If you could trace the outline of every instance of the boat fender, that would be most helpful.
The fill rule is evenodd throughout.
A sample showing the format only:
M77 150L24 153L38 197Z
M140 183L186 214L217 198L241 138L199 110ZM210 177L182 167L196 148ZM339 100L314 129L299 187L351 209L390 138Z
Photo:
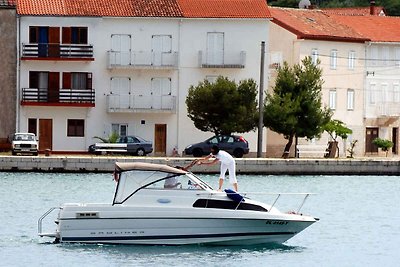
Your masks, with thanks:
M240 203L238 202L243 202L245 201L244 196L241 195L235 191L231 189L226 189L224 190L228 197L229 198L234 201Z

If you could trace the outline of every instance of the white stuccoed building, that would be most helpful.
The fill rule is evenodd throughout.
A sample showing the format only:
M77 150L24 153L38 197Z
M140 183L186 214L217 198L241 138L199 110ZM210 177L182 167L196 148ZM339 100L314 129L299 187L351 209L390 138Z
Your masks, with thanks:
M39 137L41 150L50 149L56 152L78 152L87 151L88 146L95 142L94 136L107 137L113 130L122 135L137 135L153 142L156 155L170 155L175 147L180 153L189 144L201 141L213 134L198 131L187 116L185 100L189 87L205 79L214 79L220 75L237 80L252 78L259 83L260 76L260 45L263 40L268 44L270 16L266 1L262 0L214 1L190 0L124 1L88 0L83 8L78 1L48 0L20 0L17 7L18 15L18 45L19 51L18 78L17 131L35 132ZM257 132L242 134L250 142L250 151L255 153L257 146Z

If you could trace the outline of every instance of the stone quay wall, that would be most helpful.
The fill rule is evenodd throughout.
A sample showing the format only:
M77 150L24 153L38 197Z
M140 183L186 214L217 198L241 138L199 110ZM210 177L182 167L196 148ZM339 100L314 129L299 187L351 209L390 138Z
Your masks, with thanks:
M400 161L394 158L356 159L281 159L259 158L245 158L241 159L236 159L237 174L294 175L400 175ZM195 158L177 158L147 157L127 157L105 156L40 156L36 157L26 156L0 156L0 171L49 172L113 172L115 161L124 162L145 162L161 164L166 164L172 166L188 166ZM195 165L190 169L195 173L219 173L219 164L211 166L209 165Z

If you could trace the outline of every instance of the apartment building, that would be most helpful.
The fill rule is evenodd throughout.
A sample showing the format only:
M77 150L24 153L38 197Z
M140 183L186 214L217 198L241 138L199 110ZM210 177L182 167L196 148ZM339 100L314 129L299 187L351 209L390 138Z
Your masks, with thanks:
M273 87L277 73L276 69L284 60L291 65L299 63L305 56L311 56L315 64L319 59L324 83L322 87L322 95L323 103L333 111L333 118L343 121L348 128L352 129L353 133L344 143L339 137L339 146L340 156L344 156L351 140L359 140L355 148L356 155L363 155L364 139L364 72L365 66L364 62L365 42L370 40L346 25L342 25L320 10L280 8L270 8L273 18L270 28L270 77L269 89ZM267 131L267 156L282 156L282 150L287 141L281 136L271 131ZM326 133L318 140L299 140L299 143L312 144L327 144L330 138ZM294 156L294 148L290 154Z
M84 152L94 141L93 136L107 137L113 130L122 135L138 135L153 142L155 155L170 155L175 148L180 152L189 144L200 141L213 134L198 131L187 116L185 101L189 87L207 79L213 80L221 74L237 81L250 78L259 81L260 51L261 40L268 43L270 14L265 0L216 1L186 0L120 1L110 0L67 1L57 0L20 0L18 4L19 64L18 81L17 130L37 133L40 141L40 150L49 149L60 152ZM249 141L252 152L257 148L257 133L251 132L244 135Z
M400 99L400 17L364 16L346 16L336 15L331 17L342 24L347 25L370 40L366 43L365 50L363 57L365 62L366 67L363 74L365 79L364 115L365 139L364 147L366 155L375 155L379 152L378 148L371 141L377 137L391 140L394 144L390 154L395 155L399 153Z

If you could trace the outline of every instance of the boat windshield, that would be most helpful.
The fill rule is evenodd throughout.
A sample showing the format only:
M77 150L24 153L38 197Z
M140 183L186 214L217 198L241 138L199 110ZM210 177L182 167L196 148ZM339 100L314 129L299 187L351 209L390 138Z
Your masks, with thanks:
M157 170L132 170L130 171L124 171L120 173L114 199L113 204L120 204L124 202L141 189L153 189L174 190L178 189L193 190L207 190L205 189L213 190L210 186L192 174L188 173L183 174L169 173Z

